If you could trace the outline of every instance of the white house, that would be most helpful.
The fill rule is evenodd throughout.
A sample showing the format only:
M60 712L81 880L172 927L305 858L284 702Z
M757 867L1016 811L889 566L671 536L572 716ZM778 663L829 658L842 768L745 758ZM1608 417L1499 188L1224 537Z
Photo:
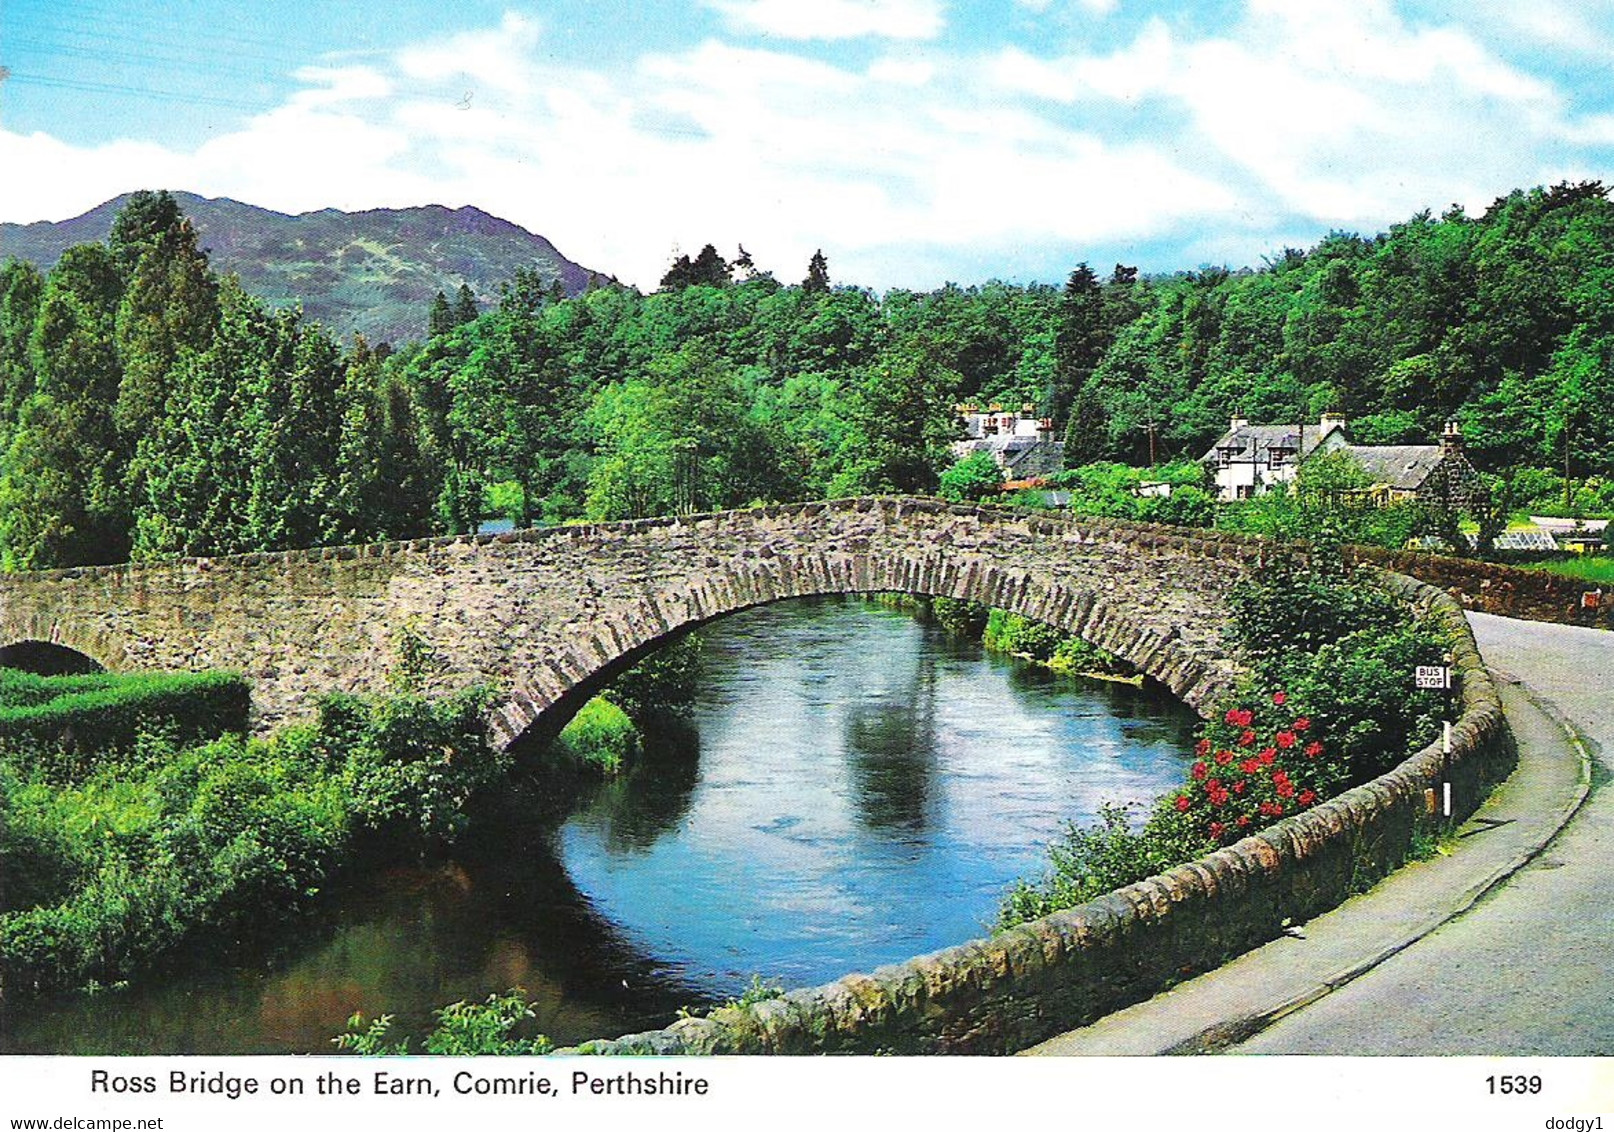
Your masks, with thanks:
M1201 459L1213 469L1219 502L1249 498L1265 493L1277 484L1290 485L1294 480L1299 464L1316 453L1338 450L1350 446L1344 417L1336 414L1323 414L1318 424L1253 425L1242 416L1233 416L1228 429Z
M1479 479L1462 450L1462 438L1455 422L1448 422L1438 445L1354 445L1342 414L1323 413L1317 425L1251 425L1245 418L1234 416L1228 429L1201 459L1214 472L1218 501L1252 498L1282 484L1286 490L1294 482L1299 466L1312 457L1340 451L1351 457L1367 475L1371 485L1361 493L1378 504L1443 495L1466 502Z

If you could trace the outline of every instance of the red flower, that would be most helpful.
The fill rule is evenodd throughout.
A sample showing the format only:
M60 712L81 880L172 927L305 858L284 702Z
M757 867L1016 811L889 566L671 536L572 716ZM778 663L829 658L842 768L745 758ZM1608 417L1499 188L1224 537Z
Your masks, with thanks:
M1249 727L1253 721L1253 711L1249 709L1243 709L1233 708L1226 713L1225 722L1240 727Z
M1279 691L1272 694L1272 703L1277 706L1283 706L1287 699L1286 693Z
M1232 762L1234 755L1232 751L1223 749L1216 752L1215 759L1218 766L1225 766Z
M1191 803L1189 799L1186 795L1179 795L1175 802L1175 808L1180 812L1186 812L1190 807Z
M1203 781L1208 775L1209 769L1206 763L1202 762L1196 762L1191 769L1192 778L1196 781Z
M1295 731L1303 732L1309 729L1310 723L1309 718L1303 716L1295 719L1292 726Z
M1195 748L1195 752L1197 756L1202 758L1209 753L1211 746L1210 739L1206 738L1198 741Z
M1246 780L1241 779L1235 782L1232 787L1233 793L1239 794L1243 793L1247 785Z
M1277 746L1284 749L1288 749L1293 747L1297 741L1297 735L1292 731L1282 731L1277 734L1276 739Z
M1256 734L1253 729L1246 728L1239 737L1238 741L1239 745L1247 747L1253 745L1256 738Z
M1302 806L1311 806L1316 799L1315 791L1307 790L1301 793L1296 801Z
M1304 753L1307 758L1315 758L1322 754L1324 749L1322 744L1317 741L1313 741L1304 748Z
M1250 825L1250 820L1249 815L1245 814L1239 816L1236 823L1241 828Z
M1210 822L1209 830L1211 835L1214 839L1220 839L1223 835L1225 831L1225 826L1220 822Z
M1265 748L1260 753L1258 757L1261 765L1270 765L1274 760L1276 756L1276 750L1273 748Z
M1285 770L1279 769L1273 773L1273 780L1275 784L1284 784L1289 782L1289 778Z
M1248 758L1239 764L1239 769L1246 774L1254 774L1259 773L1261 766L1261 762L1255 758Z
M1295 794L1295 788L1293 784L1287 781L1285 781L1276 785L1276 790L1280 797L1286 798L1291 797Z
M1282 802L1271 802L1273 816L1282 816L1285 812L1285 808Z

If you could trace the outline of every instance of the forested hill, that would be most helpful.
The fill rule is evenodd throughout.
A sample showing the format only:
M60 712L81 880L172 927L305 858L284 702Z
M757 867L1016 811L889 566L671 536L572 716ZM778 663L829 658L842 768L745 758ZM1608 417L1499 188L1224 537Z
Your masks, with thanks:
M1175 449L1197 455L1220 431L1234 408L1257 423L1312 419L1328 408L1346 413L1360 443L1428 443L1446 417L1456 414L1481 465L1496 471L1515 465L1565 466L1577 477L1614 474L1614 210L1598 182L1512 192L1475 218L1454 207L1439 217L1424 212L1371 238L1335 233L1309 251L1284 250L1260 270L1217 270L1119 288L1074 274L1062 304L1064 360L1056 385L1074 407L1078 442L1068 456L1076 460L1141 453L1150 422Z
M1529 471L1530 494L1606 511L1614 495L1614 207L1597 184L1513 192L1478 217L1418 215L1379 236L1331 235L1310 251L1283 251L1262 269L1151 278L1121 265L1102 276L1078 264L1063 286L998 284L879 294L834 282L829 261L815 254L797 284L759 270L742 251L731 264L712 247L677 259L653 294L610 283L567 298L532 270L517 270L492 306L419 300L428 335L390 350L333 335L293 310L272 311L210 263L175 199L139 193L120 212L105 243L75 244L46 275L20 261L0 265L0 568L27 569L183 554L211 555L466 530L494 509L524 522L627 518L860 493L937 491L965 401L1037 406L1066 439L1066 464L1148 461L1151 431L1161 457L1199 456L1235 413L1277 424L1342 410L1360 443L1430 442L1454 413L1483 472Z
M561 255L547 239L470 206L452 210L437 205L350 213L331 209L291 216L225 198L209 199L177 191L171 195L193 224L216 272L237 275L248 292L279 308L301 303L306 317L322 324L340 339L358 331L373 343L398 343L424 337L431 300L439 290L452 297L463 283L486 305L498 299L499 287L521 269L536 271L547 284L558 279L568 295L583 291L591 272ZM57 223L0 224L0 261L16 257L48 270L71 245L104 241L130 197L125 194L78 217Z

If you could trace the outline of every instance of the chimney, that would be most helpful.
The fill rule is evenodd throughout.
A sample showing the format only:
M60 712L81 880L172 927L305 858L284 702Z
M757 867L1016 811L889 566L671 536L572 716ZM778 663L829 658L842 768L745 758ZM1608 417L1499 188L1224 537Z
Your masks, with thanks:
M1463 438L1459 422L1453 417L1444 422L1440 442L1441 456L1445 456L1461 453L1463 449Z
M1335 412L1326 412L1321 415L1319 429L1319 440L1335 430L1346 427L1346 419L1343 414Z
M1249 421L1240 415L1234 414L1230 420L1229 431L1235 433L1248 426Z

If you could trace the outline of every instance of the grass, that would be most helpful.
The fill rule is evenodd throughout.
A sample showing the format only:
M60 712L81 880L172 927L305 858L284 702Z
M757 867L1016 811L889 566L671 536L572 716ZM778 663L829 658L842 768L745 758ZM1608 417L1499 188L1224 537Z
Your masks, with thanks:
M1603 554L1529 564L1525 568L1535 570L1543 570L1590 583L1614 585L1614 556Z

